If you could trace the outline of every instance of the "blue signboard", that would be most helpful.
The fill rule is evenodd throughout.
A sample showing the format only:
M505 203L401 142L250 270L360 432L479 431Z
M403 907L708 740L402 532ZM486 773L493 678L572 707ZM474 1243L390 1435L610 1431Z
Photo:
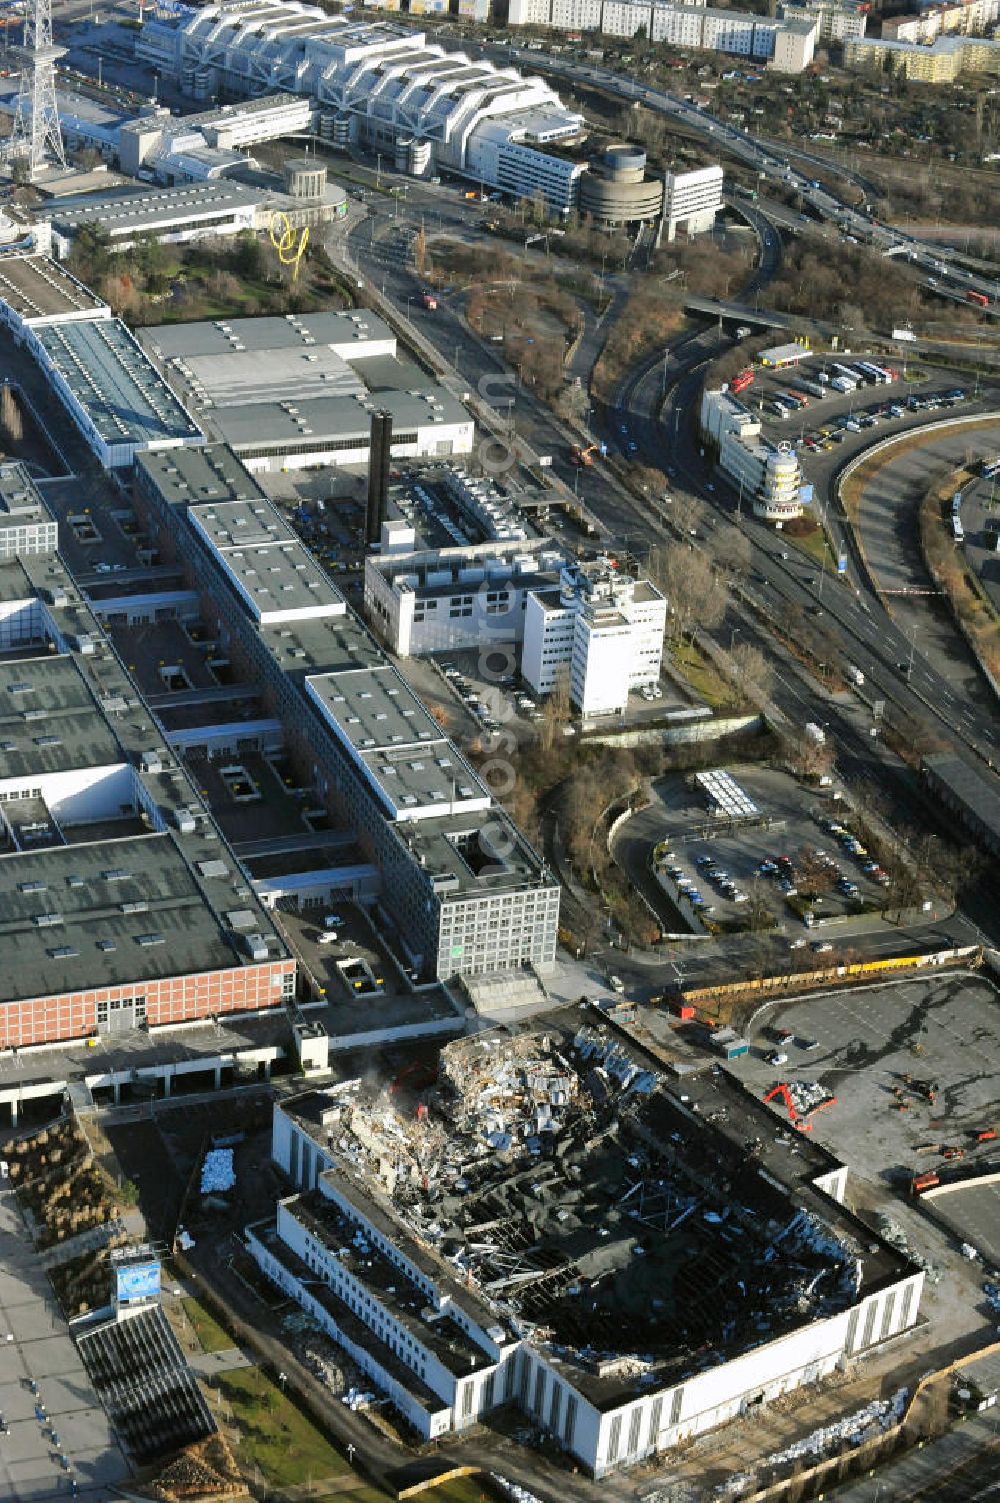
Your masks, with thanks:
M160 1293L160 1265L158 1261L151 1261L117 1267L115 1271L116 1285L116 1302L121 1304L158 1297Z

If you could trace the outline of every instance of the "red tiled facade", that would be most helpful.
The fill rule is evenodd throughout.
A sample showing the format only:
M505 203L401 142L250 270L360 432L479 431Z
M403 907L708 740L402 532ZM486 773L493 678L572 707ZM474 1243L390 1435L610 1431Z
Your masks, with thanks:
M257 1011L281 1006L288 992L286 978L295 976L295 960L290 958L259 965L245 966L64 993L0 1004L0 1048L20 1047L86 1038L98 1034L98 1006L144 1001L146 1021L150 1027L186 1022L243 1011Z

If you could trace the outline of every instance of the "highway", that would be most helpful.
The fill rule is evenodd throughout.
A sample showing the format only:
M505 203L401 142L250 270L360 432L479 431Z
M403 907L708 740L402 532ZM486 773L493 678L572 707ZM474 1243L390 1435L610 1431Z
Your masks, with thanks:
M671 489L701 500L697 546L708 545L724 555L726 529L737 524L753 544L752 570L716 639L725 646L739 633L740 640L757 643L778 665L772 698L794 725L813 720L832 724L842 767L847 777L870 776L872 769L872 714L855 695L845 706L776 643L767 624L815 607L820 590L825 627L838 635L841 659L864 663L868 701L883 700L920 722L932 719L944 740L988 763L997 756L997 719L985 693L958 705L945 670L928 661L903 628L889 617L856 566L851 569L851 586L831 577L816 583L816 568L794 548L784 549L771 527L754 519L718 477L712 477L699 452L692 420L707 364L735 343L714 325L684 334L631 371L618 390L614 407L597 416L615 450L636 446L632 455L666 472ZM421 186L404 201L371 194L367 206L372 217L351 230L348 243L357 265L466 378L483 389L483 376L501 378L495 389L501 406L514 396L518 432L537 453L552 455L554 472L581 495L606 528L609 542L642 555L654 544L675 546L679 535L667 509L654 498L644 505L620 485L605 465L581 472L568 464L569 431L510 373L502 352L473 335L461 316L457 293L442 297L435 312L424 310L407 240L397 232L402 224L433 220L444 229L468 232L468 208L455 202L454 191ZM740 297L740 307L774 274L780 261L781 239L759 207L739 206L759 234L761 261ZM919 815L909 790L898 787L899 813L913 823ZM827 519L835 548L851 550L832 512Z
M836 630L844 659L864 665L867 695L891 703L916 720L933 719L940 735L989 764L998 762L996 705L982 684L968 684L961 703L956 699L954 678L926 658L904 626L890 617L856 565L849 573L850 582L818 574L816 565L794 547L783 546L773 527L754 518L720 477L711 474L697 444L693 419L706 365L731 343L709 329L674 346L664 382L664 359L638 367L622 387L617 414L643 460L664 470L674 491L684 490L704 501L704 516L697 528L718 555L724 557L726 528L737 524L753 545L752 574L743 591L744 599L778 622L793 612L823 612L823 626ZM850 541L836 515L827 511L827 530L835 552L851 552ZM800 718L808 702L816 711L816 700L797 685L790 696ZM737 627L743 633L748 618L743 611Z
M997 717L987 694L969 696L959 705L945 666L927 660L902 627L887 614L853 559L849 582L823 576L793 547L785 549L771 527L755 520L703 462L692 421L707 365L735 342L714 324L687 332L627 374L612 408L594 415L613 447L664 471L672 493L686 493L701 505L693 546L709 546L724 557L726 529L738 525L753 544L751 574L738 590L716 640L725 647L736 638L760 646L777 668L771 697L793 726L811 720L828 725L836 741L840 771L848 782L870 780L877 764L884 780L890 818L903 825L924 828L930 815L908 772L872 738L873 704L881 700L921 724L931 723L942 742L981 766L997 757ZM424 310L417 296L420 286L401 225L433 227L468 236L469 206L456 202L454 189L415 185L404 200L367 194L370 220L353 227L347 240L354 262L461 374L481 392L494 392L501 408L514 399L518 433L536 453L553 456L552 470L598 515L610 544L644 555L652 545L677 546L679 533L661 499L639 502L604 465L582 472L568 464L568 449L574 435L512 375L501 351L472 334L461 315L458 289L441 297L437 311ZM866 673L865 700L853 693L834 696L771 635L770 624L816 607L821 592L824 627L835 637L840 661L862 661ZM780 264L781 240L767 213L749 201L738 206L758 234L761 260L737 298L746 307ZM1000 914L986 901L970 917L1000 936ZM835 516L827 517L835 551L852 551ZM972 934L959 915L953 935L967 942ZM878 943L897 947L901 940L892 934ZM949 924L935 930L937 940L953 929Z
M967 292L981 293L992 305L982 311L999 317L1000 282L969 270L960 252L922 240L912 234L878 222L862 207L855 207L835 195L816 177L811 178L793 164L794 160L804 160L827 178L838 177L866 194L873 186L858 174L852 173L801 147L788 148L767 142L716 118L693 103L600 67L578 63L571 58L495 44L470 49L499 61L512 61L526 68L551 73L577 83L597 87L620 98L636 102L698 135L721 156L729 155L756 172L760 183L798 194L818 218L832 223L844 235L851 235L883 251L899 248L912 264L926 273L936 291L950 291L965 303Z

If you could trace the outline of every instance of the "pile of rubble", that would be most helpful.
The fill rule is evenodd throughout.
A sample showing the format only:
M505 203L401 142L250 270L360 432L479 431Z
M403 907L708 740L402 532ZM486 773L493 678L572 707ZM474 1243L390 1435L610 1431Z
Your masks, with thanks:
M831 1092L819 1083L801 1079L796 1079L788 1082L788 1091L796 1113L800 1116L806 1116L831 1099Z
M231 1148L211 1150L207 1153L202 1167L200 1187L202 1195L214 1193L226 1193L235 1187L236 1179L234 1168L234 1154Z
M862 1409L818 1429L779 1452L766 1457L767 1468L779 1468L795 1462L818 1463L828 1456L836 1454L844 1444L857 1447L885 1432L899 1422L905 1412L909 1391L901 1387L889 1400L874 1400ZM737 1499L757 1483L757 1479L748 1474L736 1474L716 1489L718 1494L728 1499Z
M580 1077L547 1036L527 1035L514 1038L490 1037L456 1041L441 1052L440 1078L453 1092L458 1106L453 1125L457 1130L501 1153L509 1151L518 1143L537 1150L541 1134L556 1132L568 1111L577 1103Z

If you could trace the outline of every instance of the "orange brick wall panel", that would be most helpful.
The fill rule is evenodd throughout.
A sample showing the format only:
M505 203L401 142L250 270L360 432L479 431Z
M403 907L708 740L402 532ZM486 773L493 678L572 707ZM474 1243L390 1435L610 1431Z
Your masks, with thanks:
M0 1048L19 1047L81 1039L97 1033L97 1003L145 998L147 1022L154 1027L234 1012L257 1011L283 1005L282 978L295 972L295 961L290 959L259 966L238 967L228 970L161 979L0 1004Z

